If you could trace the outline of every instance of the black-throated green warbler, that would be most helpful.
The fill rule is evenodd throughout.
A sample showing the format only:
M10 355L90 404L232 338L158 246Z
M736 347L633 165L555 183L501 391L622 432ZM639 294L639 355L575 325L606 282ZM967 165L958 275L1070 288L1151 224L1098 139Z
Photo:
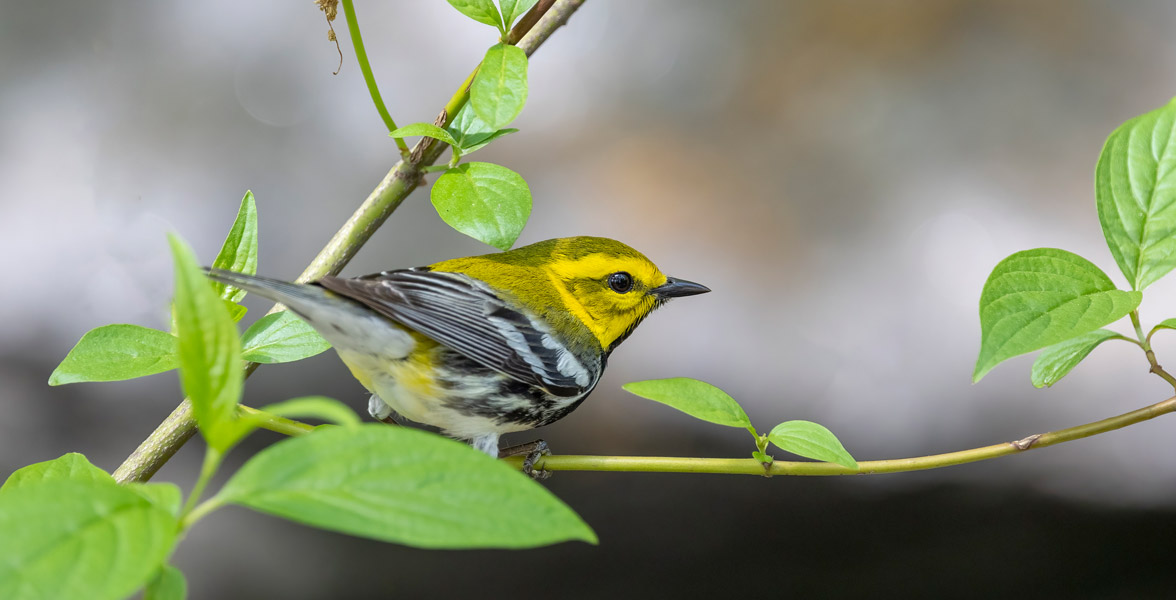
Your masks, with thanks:
M573 411L597 385L609 355L649 313L671 298L709 292L706 286L665 276L650 260L626 245L606 238L574 237L549 240L501 253L445 261L425 267L389 271L348 279L327 276L308 286L218 270L210 271L211 278L285 304L329 341L356 378L373 394L368 410L378 419L387 419L393 411L410 420L434 426L497 457L499 435L551 424Z

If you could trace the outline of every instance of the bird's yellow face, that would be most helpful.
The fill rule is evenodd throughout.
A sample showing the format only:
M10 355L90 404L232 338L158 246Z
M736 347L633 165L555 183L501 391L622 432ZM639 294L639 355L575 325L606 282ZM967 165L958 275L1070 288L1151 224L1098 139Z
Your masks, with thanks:
M641 256L620 256L601 253L596 253L574 258L568 257L555 259L546 268L552 282L572 312L582 320L596 337L602 348L608 349L626 337L651 311L665 301L652 291L667 283L668 279L653 263Z
M621 242L605 238L581 236L548 240L500 253L446 261L432 265L433 269L467 274L511 295L571 341L599 344L599 350L609 351L622 341L651 312L670 298L709 292L704 286L666 276L645 256ZM575 337L589 333L594 339L581 341Z

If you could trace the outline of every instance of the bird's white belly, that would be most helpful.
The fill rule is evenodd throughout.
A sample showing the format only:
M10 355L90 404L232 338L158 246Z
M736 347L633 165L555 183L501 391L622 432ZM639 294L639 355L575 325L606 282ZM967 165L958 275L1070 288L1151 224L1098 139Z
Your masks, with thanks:
M437 388L436 383L417 374L406 374L402 368L398 374L394 368L391 372L373 378L371 391L391 409L408 420L440 428L449 435L463 439L472 439L492 432L501 434L530 429L527 425L515 423L499 423L493 418L465 413L448 405L444 400L449 399L449 390ZM481 392L467 387L462 390L462 397L474 398L492 393L492 386Z

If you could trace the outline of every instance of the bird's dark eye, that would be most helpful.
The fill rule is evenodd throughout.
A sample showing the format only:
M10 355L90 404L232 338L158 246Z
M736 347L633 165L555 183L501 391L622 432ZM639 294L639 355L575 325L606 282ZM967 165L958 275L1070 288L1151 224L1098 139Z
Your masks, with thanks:
M613 291L620 293L627 293L632 289L633 283L631 275L625 272L619 272L608 275L608 284Z

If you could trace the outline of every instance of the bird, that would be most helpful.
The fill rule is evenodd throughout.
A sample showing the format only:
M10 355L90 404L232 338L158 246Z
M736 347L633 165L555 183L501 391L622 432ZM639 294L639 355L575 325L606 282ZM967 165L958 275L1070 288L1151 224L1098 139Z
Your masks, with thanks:
M303 284L209 268L209 278L281 303L327 339L351 373L371 394L368 409L373 418L390 423L398 417L433 427L493 457L498 457L500 435L546 426L561 419L579 407L600 381L610 355L651 312L673 298L709 293L707 286L664 275L652 261L622 242L600 237L581 236L546 240L504 252L448 260L421 267L385 271L352 278L328 276Z

